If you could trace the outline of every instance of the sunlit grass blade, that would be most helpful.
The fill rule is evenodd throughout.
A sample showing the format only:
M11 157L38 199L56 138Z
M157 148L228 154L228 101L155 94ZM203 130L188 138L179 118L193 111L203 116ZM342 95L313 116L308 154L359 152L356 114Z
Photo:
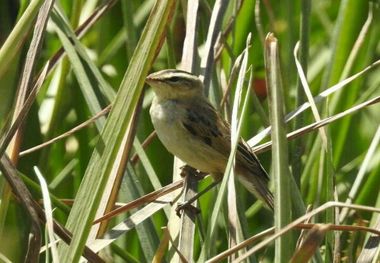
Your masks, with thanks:
M155 213L171 203L178 197L176 193L171 193L157 199L157 202L153 202L149 204L143 208L137 211L124 221L120 223L111 229L105 236L105 238L96 240L91 243L90 246L93 250L97 252L104 248L113 242L122 235L140 224L150 217Z
M378 128L369 147L365 157L359 171L354 183L353 184L347 198L346 203L351 204L356 196L364 179L365 174L370 162L373 158L375 151L378 146L380 142L380 126L378 126ZM341 224L345 219L348 213L348 209L343 209L340 214L339 220Z
M19 84L14 102L14 106L12 110L11 121L10 127L1 138L0 155L1 158L7 158L3 155L6 149L12 163L17 164L19 157L19 153L22 142L25 136L24 130L20 128L23 123L25 125L25 119L35 99L37 91L43 81L45 76L41 76L37 81L38 85L33 85L33 76L37 61L41 53L41 49L46 32L46 26L54 1L45 1L38 11L38 15L34 26L32 39L28 49ZM15 186L10 181L1 185L2 199L0 205L0 237L4 229L5 218L9 209L9 205L12 193L16 191ZM35 251L40 245L40 236L38 222L36 223L32 213L32 230L36 244L29 244ZM5 58L0 56L0 60L6 60L1 62L2 66L7 64L11 61L6 61L7 59L11 60L14 54L13 51L9 51L9 56ZM33 250L26 260L37 260L39 255L35 255ZM33 14L27 13L21 20L26 23L25 19L34 19ZM11 37L19 37L25 33L12 31L14 33ZM13 50L17 51L19 47L19 43L11 43L15 45ZM12 39L4 44L7 45L16 39ZM30 7L37 8L33 4L37 2L36 0ZM29 192L24 194L26 198L30 194ZM24 25L24 28L28 28L29 25ZM0 65L0 79L1 77L1 67ZM16 30L23 30L23 28L19 28ZM33 243L33 238L29 240ZM31 20L29 24L33 24ZM33 208L29 211L33 212ZM25 197L19 197L23 199Z
M234 261L235 263L240 262L246 258L269 244L274 241L281 236L287 233L303 222L321 213L327 209L330 209L336 207L348 207L360 211L369 211L375 213L380 213L380 209L372 207L359 205L350 205L340 202L330 201L309 212L302 216L291 222L283 228L276 232L271 236L260 242L250 249L244 254L238 258Z
M171 225L170 229L178 229L179 233L172 231L170 234L178 235L178 242L175 240L171 247L177 246L181 254L175 252L170 259L172 261L178 260L178 257L183 258L191 263L194 259L195 234L196 226L198 201L196 201L191 204L196 209L183 209L180 220L171 220L171 224L176 223L176 225ZM181 62L181 69L185 70L194 74L197 72L196 60L197 56L197 46L199 18L198 14L199 10L199 0L187 2L186 27L186 34L183 47ZM180 173L184 173L186 174L184 182L183 193L182 191L183 200L179 200L185 202L197 195L198 187L198 178L196 178L196 170L184 168ZM168 36L168 56L169 64L175 64L175 59L171 51L173 48L173 38ZM172 217L175 217L176 213L176 207L172 206ZM174 163L176 166L181 162L176 158Z
M357 262L375 262L379 261L380 257L379 248L380 240L380 236L378 235L368 235L368 237L365 246L361 252L357 260ZM372 226L378 230L380 229L380 216L378 215L374 215L373 218L376 219L372 222L374 226ZM378 197L377 203L377 207L379 207L380 201L380 194Z
M83 94L91 113L95 114L100 111L102 108L100 100L96 95L94 88L92 83L95 83L91 76L85 69L85 65L83 65L81 58L76 49L77 49L80 44L78 40L73 40L76 38L67 25L64 21L63 15L57 10L54 10L53 15L53 20L56 24L56 31L65 49L77 78ZM106 118L102 117L95 122L98 129L100 132L104 124ZM78 45L74 45L76 41ZM72 40L74 44L71 43Z
M290 262L293 263L297 263L308 262L313 256L319 248L320 243L322 242L326 232L329 230L329 225L320 225L316 224L307 234L307 235L302 243L295 253L293 255Z
M315 97L314 98L314 102L318 103L326 99L328 96L333 94L341 89L362 75L368 72L372 69L380 65L380 60L377 60L371 64L355 74L325 90ZM286 115L286 122L291 120L310 107L309 101L304 103L291 112ZM249 145L253 146L261 141L270 133L271 127L268 127L262 131L248 141Z
M272 176L275 187L274 186L275 205L274 209L275 213L275 227L277 231L289 223L292 217L291 211L290 176L291 176L288 165L288 152L286 136L286 127L284 121L284 96L281 78L281 72L280 68L278 43L273 34L268 34L265 43L265 59L267 75L267 83L269 94L270 112L271 122L273 129L271 137L273 142L272 153ZM291 235L287 235L276 239L275 248L275 262L289 261L290 257L290 253L293 249Z
M208 96L209 91L212 72L214 65L213 58L214 60L214 46L216 42L220 29L222 26L222 21L229 2L225 0L217 0L214 5L211 17L210 25L208 31L205 50L207 50L202 58L200 66L202 70L201 78L204 83L205 90L205 94Z
M19 51L22 45L24 39L28 33L36 17L41 6L45 2L42 0L35 0L31 1L28 7L23 14L18 22L15 26L5 42L2 46L0 50L0 80L2 76L7 70L9 64L13 58Z
M319 127L327 125L336 121L346 116L350 115L363 109L366 107L380 103L380 96L379 96L377 97L376 97L359 104L352 107L351 108L337 114L326 118L321 120L322 121L315 122L299 129L295 131L288 133L287 137L288 139L292 139L311 131L317 130ZM271 141L266 143L253 147L254 152L262 152L269 149L270 146L271 148L272 143Z
M93 154L85 174L84 178L75 199L80 201L75 202L67 222L67 227L73 232L73 239L69 247L65 246L60 247L60 255L64 262L75 262L79 260L81 253L86 242L94 219L96 214L102 215L107 204L103 203L99 210L100 201L103 199L103 195L108 198L108 194L103 192L107 184L113 185L114 177L118 174L120 174L125 166L125 156L127 156L133 139L133 125L135 112L144 83L145 77L150 67L159 46L163 31L172 11L174 1L165 1L164 0L156 3L148 20L144 31L142 34L122 83L119 90L109 117L108 118L100 139ZM77 218L81 218L80 222Z
M46 223L46 230L48 234L48 242L46 242L46 244L50 243L50 247L52 256L52 262L57 263L59 262L58 254L57 251L56 240L54 236L53 223L53 213L49 192L46 181L37 167L33 167L40 183L43 196L43 202L45 211ZM48 251L46 254L48 255Z

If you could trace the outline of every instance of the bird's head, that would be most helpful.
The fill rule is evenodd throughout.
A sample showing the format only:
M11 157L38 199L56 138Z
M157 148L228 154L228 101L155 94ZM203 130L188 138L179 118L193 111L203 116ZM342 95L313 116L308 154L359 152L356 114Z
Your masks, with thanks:
M203 85L200 79L196 76L192 74L185 71L172 69L168 69L153 73L146 77L146 81L153 89L156 95L160 99L172 99L193 98L191 97L202 95L203 89Z

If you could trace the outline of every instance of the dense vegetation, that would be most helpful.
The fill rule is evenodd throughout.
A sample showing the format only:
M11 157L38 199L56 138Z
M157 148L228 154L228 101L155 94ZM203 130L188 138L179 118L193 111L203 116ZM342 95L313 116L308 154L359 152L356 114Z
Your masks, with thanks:
M57 1L3 1L0 8L0 151L1 159L0 194L0 262L40 261L77 262L82 254L94 262L144 262L181 261L215 262L229 256L231 260L255 262L306 262L312 255L317 262L354 262L358 259L379 262L378 237L373 237L375 245L365 247L370 236L379 234L380 180L380 106L380 72L379 67L380 3L363 0L306 0L302 1L248 0L183 0ZM182 68L201 76L211 101L225 118L240 128L232 131L241 135L253 148L271 177L271 188L275 194L275 212L269 211L237 182L233 185L228 170L222 183L199 198L197 210L188 208L176 214L177 203L193 195L192 190L200 191L212 183L210 176L198 181L191 170L184 188L179 170L184 164L173 158L154 135L148 111L154 92L143 82L147 74L164 68ZM122 212L108 216L99 225L92 222L102 215L127 203ZM298 107L307 102L309 106L289 121L284 122ZM56 239L64 239L47 251L39 252L41 247ZM320 212L294 222L298 218L315 209ZM300 129L295 136L286 139L285 135ZM29 151L32 147L51 141L42 147ZM290 231L281 233L288 224ZM51 215L56 223L53 231ZM238 251L232 249L242 242ZM272 126L272 133L264 128ZM64 243L72 239L70 247Z

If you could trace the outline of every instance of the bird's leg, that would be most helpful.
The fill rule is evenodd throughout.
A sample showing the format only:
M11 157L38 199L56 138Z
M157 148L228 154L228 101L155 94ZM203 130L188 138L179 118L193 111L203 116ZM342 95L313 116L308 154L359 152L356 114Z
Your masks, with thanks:
M191 198L182 204L178 204L176 211L177 215L180 216L180 211L186 209L197 209L198 213L199 211L199 209L198 209L191 204L198 199L201 196L216 186L220 181L219 179L218 181L214 181L203 190L195 195Z
M197 170L192 167L188 165L185 165L180 168L181 170L180 176L184 178L183 195L184 202L178 202L177 204L178 206L176 210L177 216L181 217L178 207L182 204L186 202L187 204L186 206L183 206L181 210L183 210L186 214L191 215L195 215L199 213L200 212L198 208L194 205L187 203L186 200L190 199L195 195L197 190L198 180L199 180L196 175L197 174Z
M181 171L181 174L180 172L181 177L185 177L190 175L194 175L199 180L203 179L207 174L207 173L202 172L186 164L187 165L183 165L185 166L180 167Z

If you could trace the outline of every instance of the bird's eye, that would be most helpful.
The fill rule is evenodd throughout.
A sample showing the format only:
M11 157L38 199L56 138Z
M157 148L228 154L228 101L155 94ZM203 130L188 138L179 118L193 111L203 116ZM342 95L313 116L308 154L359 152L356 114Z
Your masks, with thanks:
M182 79L179 77L172 77L168 79L170 82L178 82Z

